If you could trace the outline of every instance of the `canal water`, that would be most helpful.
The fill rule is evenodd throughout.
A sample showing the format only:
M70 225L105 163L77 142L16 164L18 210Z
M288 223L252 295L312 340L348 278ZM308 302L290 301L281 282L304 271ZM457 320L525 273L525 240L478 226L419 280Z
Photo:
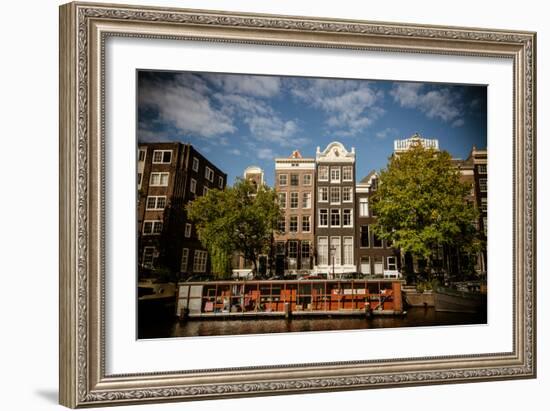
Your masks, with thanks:
M295 318L287 320L281 318L271 319L245 319L241 320L229 319L180 321L175 317L168 315L140 315L138 323L138 338L143 339L175 337L257 334L316 331L369 329L424 326L480 324L487 324L486 312L476 314L436 312L434 308L419 308L415 307L408 310L405 316L375 316L371 318L360 317L304 318Z

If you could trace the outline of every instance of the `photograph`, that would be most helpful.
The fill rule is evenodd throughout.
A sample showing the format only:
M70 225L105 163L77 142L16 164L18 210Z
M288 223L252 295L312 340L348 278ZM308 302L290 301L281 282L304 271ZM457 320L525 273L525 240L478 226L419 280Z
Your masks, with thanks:
M137 339L144 339L406 327L487 324L487 234L488 211L487 85L287 76L186 71L136 70L137 153L136 196Z

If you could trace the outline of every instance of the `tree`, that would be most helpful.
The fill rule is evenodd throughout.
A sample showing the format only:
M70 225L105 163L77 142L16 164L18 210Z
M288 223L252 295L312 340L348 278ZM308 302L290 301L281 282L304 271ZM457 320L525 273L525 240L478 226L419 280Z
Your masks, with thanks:
M200 241L209 251L214 258L213 270L230 268L230 258L234 251L239 252L254 265L253 273L258 273L258 257L269 249L273 232L276 228L280 213L275 191L265 186L256 187L251 182L239 179L233 187L226 188L224 191L214 190L190 203L186 207L189 218L195 223ZM219 275L223 273L214 272Z
M395 247L426 260L429 274L432 267L432 258L434 251L442 247L449 249L453 248L465 253L478 252L480 244L475 223L477 216L477 210L467 199L472 187L468 184L461 182L459 172L453 165L449 153L416 146L405 152L391 157L387 168L380 172L379 185L372 198L372 207L378 219L372 230L381 238L392 241Z

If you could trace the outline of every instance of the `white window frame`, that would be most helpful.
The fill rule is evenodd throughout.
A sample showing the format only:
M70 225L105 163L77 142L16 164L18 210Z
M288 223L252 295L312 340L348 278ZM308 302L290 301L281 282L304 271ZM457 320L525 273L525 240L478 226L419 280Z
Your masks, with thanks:
M361 256L359 260L360 269L360 273L365 274L370 276L372 271L371 268L371 257L369 256ZM363 271L363 269L364 263L361 261L364 259L368 260L367 261L367 263L365 264L367 267L367 272Z
M341 204L341 188L339 187L330 187L329 194L329 200L331 205L336 205ZM333 201L333 192L336 193L338 193L338 201Z
M287 205L287 192L279 192L278 195L278 199L280 208L285 209L286 209ZM282 204L281 199L283 197L284 197L284 201Z
M189 258L189 248L183 248L182 251L182 256L180 266L180 272L187 272L188 268Z
M486 175L487 173L487 164L479 164L478 167L478 173L481 174Z
M282 217L278 219L277 226L278 231L282 234L286 233L286 220L285 216L282 216Z
M328 265L329 261L330 254L329 247L329 238L326 236L319 236L318 238L317 236L318 260L318 265Z
M319 187L319 202L327 202L328 204L329 198L329 187L327 186L323 187ZM326 198L324 200L323 197L323 192L327 193L326 194Z
M353 167L351 166L343 166L342 169L342 181L344 181L348 182L353 181ZM345 170L349 170L350 171L350 175L349 178L345 178Z
M329 250L331 251L330 256L331 258L329 262L332 266L332 259L333 255L334 255L334 263L335 267L336 265L340 266L342 262L342 241L340 236L331 236L330 239L330 244L329 242L330 247ZM335 248L334 254L332 252L333 247L334 248Z
M138 172L137 178L138 182L138 190L140 190L142 185L143 175L145 173L141 172Z
M207 195L209 190L211 190L208 187L204 186L203 188L203 192L202 195L205 196Z
M172 160L173 152L173 150L153 150L152 159L152 164L171 164ZM164 159L164 153L166 153L169 152L170 154L170 161L166 162L162 159ZM158 153L162 154L161 155L161 161L156 161L155 159L155 155Z
M224 180L222 176L218 176L218 186L220 190L223 189L223 184Z
M154 187L164 187L168 186L169 182L169 177L170 173L168 172L151 172L150 175L150 179L149 186ZM158 176L159 180L158 184L153 183L153 180L154 176ZM162 185L162 177L167 175L166 179L166 183Z
M318 223L318 227L325 227L325 228L329 227L329 222L330 216L329 209L325 208L321 209L320 208L318 214L319 218ZM327 218L326 219L326 225L322 225L321 223L322 221L321 217L322 211L325 211L326 213Z
M311 233L311 216L309 215L302 215L301 227L301 231L304 233ZM306 231L304 228L304 222L307 221L308 223L308 228Z
M329 181L329 167L327 166L319 166L318 169L318 181ZM325 175L325 170L326 172L326 178L322 177Z
M208 255L207 251L203 250L195 250L194 252L193 267L193 272L198 273L204 273L206 270L207 259Z
M288 174L279 174L277 178L278 185L282 187L287 186L288 186ZM282 183L282 179L284 176L284 183Z
M343 254L344 262L343 260L344 265L353 265L354 263L354 250L353 237L351 236L346 236L344 237L343 238ZM349 249L347 250L349 254L346 253L346 249Z
M145 148L141 148L139 149L138 150L138 162L145 162L147 153L147 149ZM140 157L141 153L145 153L143 155L143 159L140 159Z
M340 167L332 166L334 167L330 167L330 182L333 183L340 183L341 181L341 167ZM336 172L337 176L334 176L333 178L333 172Z
M299 192L295 191L294 192L290 192L290 196L289 207L291 209L298 209L299 207ZM295 197L296 201L295 206L293 206L293 200Z
M312 193L310 192L302 192L302 208L305 209L311 209L312 203Z
M353 227L353 209L347 208L342 210L342 227L350 228ZM345 224L345 221L344 216L346 211L349 211L350 218L350 222L349 224Z
M342 186L341 199L344 204L345 203L352 203L353 201L353 187L347 186L343 187ZM349 193L349 199L344 199L344 193L347 192Z
M312 174L308 173L307 174L303 174L303 185L306 186L311 186L312 184ZM310 178L308 182L306 182L306 177Z
M330 211L330 219L329 224L330 222L330 227L341 227L342 223L342 221L341 210L338 208L331 208ZM338 218L339 224L333 224L333 221L332 217L333 215L338 216ZM333 212L336 211L336 213Z
M367 197L363 197L359 199L359 216L362 217L369 217L369 200ZM366 211L366 214L363 212ZM365 209L364 207L365 205Z
M144 220L143 222L142 229L142 233L145 237L146 234L147 236L152 235L159 235L162 233L163 225L163 221L161 220ZM146 223L151 223L151 232L146 232L145 227L146 227ZM160 232L155 232L155 230L158 225L162 226L161 227Z
M390 271L396 271L397 269L397 260L396 256L387 256L386 261L387 269ZM390 263L390 259L393 259L394 261L394 263ZM395 267L393 269L389 266L392 265Z
M371 244L370 227L370 225L368 224L364 224L360 226L359 231L359 247L363 249L365 249L370 248ZM363 226L367 227L367 234L368 242L367 246L363 246L361 240L362 228Z
M184 237L186 238L190 238L192 233L192 224L190 223L186 223L185 226Z
M207 166L205 166L205 177L208 181L213 182L214 180L214 170Z
M289 217L289 233L298 233L299 231L299 220L298 215L292 215L290 216ZM293 221L295 221L295 230L292 229L293 225Z
M200 165L199 159L195 157L193 157L192 162L192 170L196 172L198 172L199 168L199 163Z
M482 197L480 200L480 208L482 212L486 213L487 211L487 199L486 197Z
M479 186L480 192L487 192L487 178L480 178L479 181ZM483 180L483 184L482 182Z
M156 247L152 246L145 246L143 250L141 263L142 267L149 268L153 268L154 266L155 257L156 251ZM151 263L150 264L146 264L144 260L145 260L146 252L152 249L151 259Z
M300 184L300 175L297 173L291 173L290 176L290 186L293 187L298 187ZM296 178L296 184L294 184L292 183L293 177L294 175Z
M165 196L148 196L146 200L146 210L164 210L166 206L166 201L167 197ZM164 199L164 205L163 207L159 207L158 205L159 199ZM150 208L149 205L149 201L150 199L154 199L154 207Z
M191 178L190 181L190 192L195 194L196 192L196 190L197 180L196 180L193 178Z

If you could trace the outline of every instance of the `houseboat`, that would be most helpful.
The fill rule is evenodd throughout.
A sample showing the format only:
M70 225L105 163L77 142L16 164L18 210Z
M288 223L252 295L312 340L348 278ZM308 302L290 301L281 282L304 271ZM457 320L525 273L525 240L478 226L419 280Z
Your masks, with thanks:
M282 317L315 315L322 316L345 315L403 315L401 288L404 282L400 280L374 279L333 280L319 279L305 279L303 280L268 280L192 282L180 283L178 287L176 315L182 319L230 318L261 317Z

